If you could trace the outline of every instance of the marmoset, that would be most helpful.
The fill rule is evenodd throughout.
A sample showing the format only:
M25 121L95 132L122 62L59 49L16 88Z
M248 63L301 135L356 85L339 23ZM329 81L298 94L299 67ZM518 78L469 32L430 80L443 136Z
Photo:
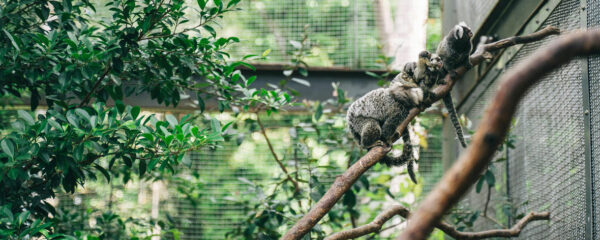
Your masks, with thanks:
M421 88L412 86L401 80L391 82L390 87L376 89L369 92L351 104L347 113L347 121L349 130L358 144L362 147L368 149L377 146L382 146L389 147L400 137L396 131L396 129L408 115L410 109L420 104L423 99L423 93ZM402 133L404 144L402 155L398 157L390 156L386 156L380 161L390 166L398 166L408 162L408 170L412 181L416 183L413 165L414 158L407 128Z
M443 70L440 76L441 77L448 73L455 76L455 69L462 66L469 68L471 67L469 60L470 53L472 49L471 39L473 34L470 28L463 22L461 22L454 27L442 40L439 44L436 53L442 59ZM464 139L463 131L458 120L458 116L455 108L453 104L451 95L449 92L443 99L444 104L448 110L451 121L456 131L458 139L462 146L462 147L466 147L466 143Z
M470 28L463 22L458 24L442 39L437 48L436 53L442 60L444 66L443 67L448 73L455 74L454 70L459 67L463 66L470 68L469 56L472 49L471 39L473 34Z

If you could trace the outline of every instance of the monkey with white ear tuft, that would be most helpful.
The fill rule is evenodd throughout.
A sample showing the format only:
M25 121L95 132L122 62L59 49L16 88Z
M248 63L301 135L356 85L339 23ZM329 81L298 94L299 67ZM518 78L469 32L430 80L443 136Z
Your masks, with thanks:
M470 53L472 49L471 39L473 36L471 29L463 22L461 22L453 27L453 28L442 40L439 44L436 52L442 60L443 66L442 76L449 72L453 78L456 74L455 69L462 66L469 68L471 67L469 60ZM443 97L443 101L448 111L450 119L456 131L457 137L462 147L466 147L466 143L464 139L462 128L458 120L458 115L454 106L450 92L447 95Z
M462 66L469 68L471 67L469 60L469 56L472 49L471 39L473 34L470 28L463 22L461 22L453 27L450 31L441 41L438 46L436 53L442 60L445 70L451 74L453 74L455 69Z

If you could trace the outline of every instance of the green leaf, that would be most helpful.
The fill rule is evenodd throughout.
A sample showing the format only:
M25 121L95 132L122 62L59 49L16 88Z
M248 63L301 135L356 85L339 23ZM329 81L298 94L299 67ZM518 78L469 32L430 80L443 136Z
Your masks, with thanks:
M82 109L78 108L79 109L75 109L75 111L80 117L84 118L89 121L90 120L90 116L88 112Z
M134 106L130 111L130 113L132 117L134 120L137 119L138 116L140 112L140 107L138 106Z
M103 174L107 181L107 182L111 182L109 181L111 180L110 175L107 170L103 168L103 167L95 163L94 162L94 167Z
M11 42L11 43L16 50L19 51L20 51L20 49L18 45L11 34L4 29L3 30L4 32L7 36Z
M120 100L117 100L116 99L115 104L119 113L122 114L124 112L125 108L125 107L124 103Z
M246 87L250 86L250 84L251 84L258 78L256 77L258 76L254 75L250 77L249 77L246 84Z
M217 34L213 27L212 27L208 25L204 25L203 28L209 32L213 37L216 37L216 33Z
M202 97L201 96L201 95L198 91L197 96L198 103L201 113L203 113L205 109L205 103Z
M147 166L148 171L149 170L153 170L158 162L159 160L159 158L152 158L149 162Z
M225 125L221 128L221 132L223 132L234 122L232 121L231 121Z
M484 179L482 176L478 181L476 185L476 193L480 193L481 191L481 189L485 180Z
M19 226L23 224L28 218L30 214L30 212L28 211L26 211L19 214L18 219L18 224Z
M197 0L198 6L201 8L199 9L204 9L206 7L207 1L208 0Z
M310 82L306 80L298 78L291 78L291 80L305 86L310 87Z
M494 174L490 171L488 171L490 170L486 171L485 176L486 181L488 185L489 186L491 187L495 185L495 178Z
M23 110L18 110L18 114L20 118L24 120L30 125L34 125L35 123L33 118L30 114Z
M256 71L256 68L252 65L248 63L240 61L238 61L233 63L230 65L234 67L242 65L248 68L253 71Z
M146 161L144 159L140 159L139 162L139 175L142 176L145 174L147 168Z
M369 76L376 78L380 78L382 77L377 74L369 71L364 72Z
M213 0L216 6L221 6L222 5L222 1L220 0Z
M167 114L165 117L167 121L168 121L170 126L173 128L175 128L176 125L178 125L178 122L176 118L174 118L176 117L170 114Z
M270 54L271 50L270 48L268 49L267 49L263 52L261 56L264 57L265 57Z
M0 146L5 154L7 154L10 158L14 158L14 145L10 139L4 139L0 142Z
M215 133L220 133L219 131L221 128L220 122L215 118L212 118L211 121L211 128L214 134Z
M352 190L350 190L346 192L343 197L343 204L350 208L353 208L356 204L356 196Z
M314 114L314 118L317 122L320 119L323 113L323 108L320 102L317 106L317 107Z

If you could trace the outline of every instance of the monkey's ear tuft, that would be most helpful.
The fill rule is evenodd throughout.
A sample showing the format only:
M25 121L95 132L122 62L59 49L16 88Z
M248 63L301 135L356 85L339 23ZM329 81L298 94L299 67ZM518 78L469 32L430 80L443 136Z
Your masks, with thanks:
M453 32L455 40L456 39L461 39L463 35L464 31L463 27L459 25L456 25L454 28Z

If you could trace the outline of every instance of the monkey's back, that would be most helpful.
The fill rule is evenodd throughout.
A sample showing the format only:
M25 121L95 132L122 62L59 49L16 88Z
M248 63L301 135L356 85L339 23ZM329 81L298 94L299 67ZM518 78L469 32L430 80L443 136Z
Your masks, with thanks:
M402 114L407 115L407 110L405 106L397 102L393 97L388 88L379 88L369 92L352 103L349 108L347 114L347 120L349 129L353 134L359 132L363 123L362 119L367 118L375 120L379 123L380 127L385 120L390 118L398 114Z

